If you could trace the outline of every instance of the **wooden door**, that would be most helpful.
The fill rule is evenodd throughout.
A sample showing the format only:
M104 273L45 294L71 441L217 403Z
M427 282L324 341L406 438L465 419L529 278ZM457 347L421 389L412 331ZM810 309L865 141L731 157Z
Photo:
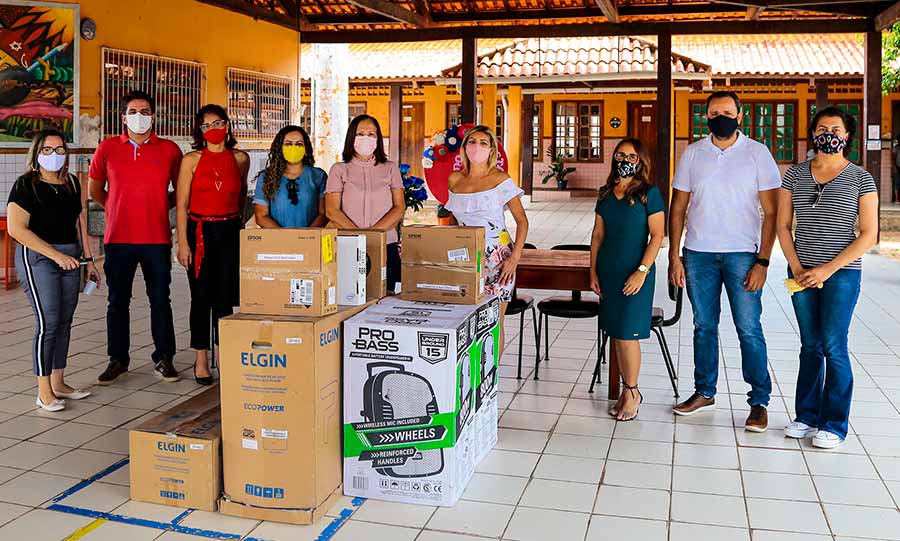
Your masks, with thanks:
M657 107L655 102L635 102L631 101L628 103L629 117L628 134L644 143L650 157L654 169L657 165L655 163L657 143L658 126L657 117Z
M402 108L402 141L400 162L410 164L410 173L415 176L423 178L422 156L425 146L424 121L424 103L403 103Z

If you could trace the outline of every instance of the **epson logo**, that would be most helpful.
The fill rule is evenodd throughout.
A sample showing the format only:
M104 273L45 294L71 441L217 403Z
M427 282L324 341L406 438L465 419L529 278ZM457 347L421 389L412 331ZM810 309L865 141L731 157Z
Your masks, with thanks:
M359 330L358 338L353 341L353 347L358 350L365 350L383 352L399 352L399 344L396 340L395 331L388 329L373 329L362 327Z
M175 500L185 500L185 494L180 492L176 492L167 490L159 490L159 494L161 498Z
M335 328L320 334L320 346L324 347L325 346L334 342L340 340L340 332L339 328Z
M246 237L248 241L260 241L262 240L262 236L258 235L247 235L247 237Z
M251 352L241 352L241 364L245 366L268 368L286 368L287 356L282 354L259 353Z
M186 446L183 444L172 442L158 441L157 444L158 450L169 452L184 453L186 452Z
M270 412L278 412L280 413L285 411L285 405L275 405L252 403L244 403L244 409L249 411Z
M284 489L279 487L265 487L247 483L249 484L245 484L245 493L252 496L270 499L284 499Z

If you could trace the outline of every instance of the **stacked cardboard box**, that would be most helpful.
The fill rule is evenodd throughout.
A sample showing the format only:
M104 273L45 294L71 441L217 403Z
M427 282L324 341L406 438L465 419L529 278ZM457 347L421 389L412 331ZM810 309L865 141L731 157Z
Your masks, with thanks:
M363 235L366 240L366 301L379 300L387 295L387 235L385 231L369 229L357 229L355 230L341 230L339 235Z
M345 321L344 334L344 493L349 496L370 497L400 502L450 506L456 503L478 464L495 444L497 436L497 398L500 303L495 297L475 306L408 301L392 297Z
M483 227L463 227L414 225L401 228L402 252L401 297L406 300L478 305L484 300L485 283L484 259L485 255L485 232Z
M130 458L131 498L138 501L215 511L221 488L221 442L220 393L217 385L149 420L130 432Z

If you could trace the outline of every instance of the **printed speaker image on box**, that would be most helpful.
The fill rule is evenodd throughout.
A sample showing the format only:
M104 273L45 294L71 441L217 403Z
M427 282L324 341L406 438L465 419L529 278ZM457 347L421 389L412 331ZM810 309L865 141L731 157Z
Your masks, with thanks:
M482 374L495 378L499 343L499 301L493 297L478 305L456 305L427 302L405 301L392 296L347 320L344 331L344 487L345 495L368 497L401 502L448 506L456 503L479 462L496 443L497 431L496 382L482 380Z

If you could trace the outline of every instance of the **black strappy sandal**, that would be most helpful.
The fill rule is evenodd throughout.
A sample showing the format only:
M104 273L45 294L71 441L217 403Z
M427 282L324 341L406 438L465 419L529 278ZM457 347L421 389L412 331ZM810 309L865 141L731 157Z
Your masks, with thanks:
M624 419L617 419L618 421L625 422L631 421L637 418L639 411L640 405L642 404L643 398L642 394L639 389L637 385L631 386L623 382L624 389L632 393L632 397L634 397L634 393L636 390L638 395L639 401L638 408L635 409L634 414L630 418Z

